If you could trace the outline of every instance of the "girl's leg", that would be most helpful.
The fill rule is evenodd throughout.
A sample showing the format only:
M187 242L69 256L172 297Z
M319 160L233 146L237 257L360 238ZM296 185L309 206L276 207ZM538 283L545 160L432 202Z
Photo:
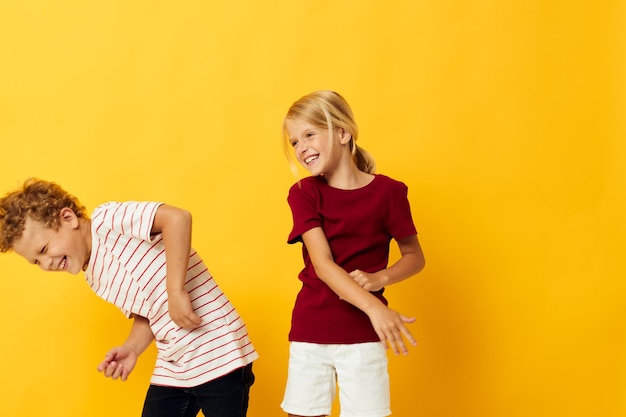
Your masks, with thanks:
M336 376L332 360L333 353L336 348L335 345L325 345L297 342L290 342L290 351L287 382L281 408L290 416L325 416L330 414L336 389Z
M337 370L341 415L347 417L384 417L391 414L390 405L390 395L387 353L382 342L338 346L341 351L335 363Z
M142 417L196 417L200 408L192 394L185 389L179 388L150 385L144 404Z

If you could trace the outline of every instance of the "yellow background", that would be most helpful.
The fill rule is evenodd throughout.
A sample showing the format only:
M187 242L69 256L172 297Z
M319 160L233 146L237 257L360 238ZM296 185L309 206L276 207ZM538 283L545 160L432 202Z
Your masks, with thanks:
M434 1L256 1L1 0L0 5L0 134L2 158L1 191L12 190L30 175L55 181L79 197L90 210L108 200L160 200L189 209L194 215L194 245L246 321L261 358L255 364L257 382L252 390L249 417L283 416L279 408L286 374L289 318L301 263L299 247L285 244L291 221L285 194L294 180L280 146L280 124L290 103L312 90L330 88L341 92L352 105L361 129L360 144L376 156L379 171L406 182L428 265L422 274L387 290L392 306L418 320L410 327L420 343L406 358L389 356L394 416L462 417L581 416L626 416L626 295L624 243L626 230L626 8L622 1ZM1 416L138 416L156 352L149 350L127 383L105 379L95 369L107 349L123 341L130 325L114 307L96 298L80 276L45 274L14 255L0 256L0 292L2 391Z

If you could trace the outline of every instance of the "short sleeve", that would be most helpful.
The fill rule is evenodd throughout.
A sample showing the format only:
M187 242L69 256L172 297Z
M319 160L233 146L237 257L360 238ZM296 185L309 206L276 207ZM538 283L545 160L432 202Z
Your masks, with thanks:
M300 184L296 184L292 186L289 192L287 200L292 212L293 223L293 227L288 237L288 243L292 244L298 242L302 241L301 235L311 229L322 225L321 217L318 208L319 193L316 192L315 188L310 186L308 182L302 181Z
M389 199L389 205L388 216L386 220L389 232L395 240L401 239L412 235L416 235L417 231L413 221L410 205L408 198L408 187L404 184L400 182L396 182L396 186L392 187L392 192Z
M151 241L153 237L151 232L157 210L162 203L158 202L138 202L130 201L128 202L111 202L103 204L94 211L93 219L101 223L104 228L120 234L129 236L147 241Z

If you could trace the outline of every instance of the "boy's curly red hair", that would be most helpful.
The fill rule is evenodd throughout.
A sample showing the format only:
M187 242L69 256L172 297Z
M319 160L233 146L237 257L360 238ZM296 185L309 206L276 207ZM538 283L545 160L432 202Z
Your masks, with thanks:
M41 222L47 226L56 230L60 225L60 211L66 207L72 209L78 218L86 218L86 209L77 199L55 183L35 178L28 178L20 189L9 193L0 200L0 252L6 252L12 249L13 242L23 234L25 219L29 217L34 220Z

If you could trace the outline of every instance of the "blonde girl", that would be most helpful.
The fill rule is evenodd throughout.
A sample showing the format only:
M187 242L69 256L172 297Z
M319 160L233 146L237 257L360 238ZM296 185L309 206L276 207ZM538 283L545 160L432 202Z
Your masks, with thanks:
M290 245L301 241L304 267L298 276L303 285L295 300L289 337L290 343L289 375L281 408L291 416L329 416L337 384L342 417L382 417L391 414L386 348L390 347L395 354L408 354L407 343L417 344L406 325L415 321L391 309L383 295L384 287L404 280L420 272L424 266L424 258L412 218L405 184L374 172L375 164L370 155L357 145L358 130L351 108L342 96L332 91L316 91L297 100L289 109L283 123L286 147L292 162L292 169L297 172L294 160L309 172L310 176L297 181L289 190L288 201L292 212L293 226L288 238ZM401 257L388 266L390 240L396 240Z

